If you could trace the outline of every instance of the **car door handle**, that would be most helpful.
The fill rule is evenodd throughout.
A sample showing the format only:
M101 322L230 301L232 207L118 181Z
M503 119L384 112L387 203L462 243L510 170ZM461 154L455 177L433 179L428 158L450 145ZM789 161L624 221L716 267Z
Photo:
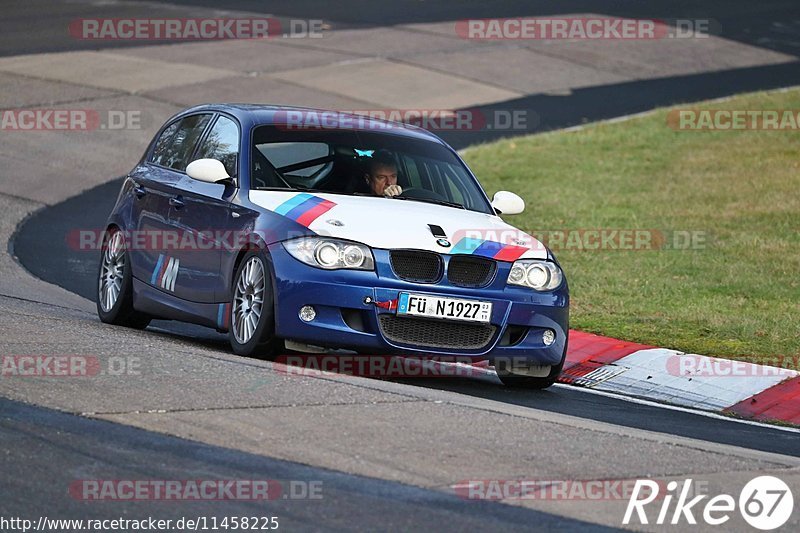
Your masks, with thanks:
M183 208L185 205L184 201L178 196L169 199L169 205L176 208L177 209Z

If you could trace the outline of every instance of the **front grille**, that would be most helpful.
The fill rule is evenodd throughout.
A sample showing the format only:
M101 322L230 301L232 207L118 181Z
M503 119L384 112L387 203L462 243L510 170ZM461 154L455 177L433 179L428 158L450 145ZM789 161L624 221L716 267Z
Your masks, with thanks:
M399 317L389 314L380 314L379 321L381 331L386 338L393 342L425 347L467 350L481 349L487 346L493 337L496 330L495 326L488 324L476 324L414 318Z
M448 278L451 283L458 286L469 287L481 287L486 285L491 281L494 276L496 266L496 262L490 259L465 255L461 256L457 255L450 259L448 267Z
M390 260L392 268L397 276L401 279L408 281L426 283L433 283L438 281L441 277L443 268L441 258L438 254L412 250L394 250L390 252Z

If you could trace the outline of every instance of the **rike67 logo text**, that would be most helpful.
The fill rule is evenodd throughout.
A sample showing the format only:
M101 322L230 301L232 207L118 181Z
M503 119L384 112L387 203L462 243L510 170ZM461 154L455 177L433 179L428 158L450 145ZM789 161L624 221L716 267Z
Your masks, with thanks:
M773 530L785 524L791 516L793 508L793 495L788 485L778 478L771 476L761 476L753 479L746 484L739 494L738 501L731 495L723 494L711 497L705 494L692 496L692 480L688 479L682 482L672 481L666 484L666 494L659 494L663 484L652 480L637 480L627 506L622 523L628 526L634 518L644 525L651 523L653 510L659 509L654 523L658 525L697 524L699 516L706 524L714 526L722 525L729 521L738 504L738 511L749 525L759 530ZM658 499L661 503L653 506L649 518L645 508Z

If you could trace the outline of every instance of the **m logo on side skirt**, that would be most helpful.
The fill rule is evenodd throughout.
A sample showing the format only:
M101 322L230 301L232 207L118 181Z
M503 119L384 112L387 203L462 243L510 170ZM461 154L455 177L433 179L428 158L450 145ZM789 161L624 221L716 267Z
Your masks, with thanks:
M175 284L179 270L180 263L179 259L160 254L151 278L151 285L159 287L170 292L174 292Z

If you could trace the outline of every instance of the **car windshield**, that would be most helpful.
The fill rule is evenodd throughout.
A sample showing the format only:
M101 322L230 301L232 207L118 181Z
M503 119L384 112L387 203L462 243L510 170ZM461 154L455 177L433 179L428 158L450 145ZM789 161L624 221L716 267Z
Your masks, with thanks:
M251 189L291 188L347 195L376 195L366 176L388 174L402 190L396 199L433 203L493 214L492 209L479 185L456 155L446 147L438 143L389 133L358 130L326 130L314 129L290 130L274 126L261 126L256 128L253 137Z

